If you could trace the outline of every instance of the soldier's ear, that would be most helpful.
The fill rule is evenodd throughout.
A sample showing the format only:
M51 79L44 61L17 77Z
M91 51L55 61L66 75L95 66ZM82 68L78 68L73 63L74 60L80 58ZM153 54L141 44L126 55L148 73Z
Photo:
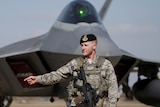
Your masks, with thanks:
M93 49L96 49L97 47L97 41L93 41Z

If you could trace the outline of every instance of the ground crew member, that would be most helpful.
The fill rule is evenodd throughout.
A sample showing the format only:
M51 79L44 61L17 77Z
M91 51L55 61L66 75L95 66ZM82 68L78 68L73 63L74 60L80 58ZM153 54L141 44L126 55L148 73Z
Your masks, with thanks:
M56 71L52 71L52 72L41 75L35 76L30 76L24 79L24 81L26 81L31 85L37 83L43 84L45 85L54 84L66 79L73 75L73 77L77 74L74 74L75 69L79 68L79 66L83 66L84 70L86 75L87 81L96 92L97 98L100 99L105 97L106 94L108 97L108 106L106 107L116 107L117 104L118 90L117 80L114 69L110 61L104 58L99 56L96 54L97 42L97 38L95 35L91 34L86 34L81 37L80 42L82 53L83 57L73 59L65 65L61 67ZM82 96L81 94L83 93L77 91L80 91L74 87L74 84L82 85L82 83L80 80L76 80L76 83L73 81L75 80L71 80L70 83L67 88L69 96L68 97L68 107L79 107L80 103L83 103L83 99L82 97L79 99L82 99L80 101L76 102L76 98L80 98L78 96ZM77 94L75 98L73 94Z

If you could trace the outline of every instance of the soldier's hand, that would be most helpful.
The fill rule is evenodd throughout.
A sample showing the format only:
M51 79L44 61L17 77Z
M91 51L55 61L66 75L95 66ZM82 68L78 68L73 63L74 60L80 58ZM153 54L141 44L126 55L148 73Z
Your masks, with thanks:
M26 78L23 80L28 82L28 84L32 85L36 83L37 80L35 76L30 76Z

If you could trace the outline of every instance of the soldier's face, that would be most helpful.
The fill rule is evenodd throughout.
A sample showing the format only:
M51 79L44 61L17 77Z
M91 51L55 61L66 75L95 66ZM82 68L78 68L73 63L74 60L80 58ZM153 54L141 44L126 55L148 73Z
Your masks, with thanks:
M85 42L81 43L82 55L85 56L89 57L89 56L93 54L93 51L94 53L97 45L97 42L95 41L87 41L89 42Z

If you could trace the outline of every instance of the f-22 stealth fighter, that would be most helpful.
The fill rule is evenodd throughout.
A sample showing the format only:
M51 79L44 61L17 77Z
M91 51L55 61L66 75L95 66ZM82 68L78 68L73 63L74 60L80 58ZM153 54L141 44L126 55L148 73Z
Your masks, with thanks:
M160 80L156 77L159 70L160 63L146 60L137 57L121 49L112 41L107 32L102 22L106 12L111 0L106 0L101 10L98 14L93 5L87 1L83 0L75 0L68 4L64 9L54 24L48 32L42 35L32 38L14 43L10 45L4 47L0 49L0 106L2 107L10 105L12 100L12 96L52 96L64 97L65 90L63 90L67 83L65 82L60 83L50 86L43 86L38 84L30 86L22 80L31 75L37 75L42 74L53 71L65 64L73 58L81 55L81 49L79 43L80 37L84 34L92 34L96 35L98 39L98 43L97 54L103 56L111 61L114 66L116 73L119 85L124 84L129 73L135 68L137 68L138 75L138 79L133 88L133 92L135 97L141 102L145 104L156 106L160 106ZM142 75L146 76L146 79L141 79L140 76ZM6 100L8 101L7 105L3 104Z

